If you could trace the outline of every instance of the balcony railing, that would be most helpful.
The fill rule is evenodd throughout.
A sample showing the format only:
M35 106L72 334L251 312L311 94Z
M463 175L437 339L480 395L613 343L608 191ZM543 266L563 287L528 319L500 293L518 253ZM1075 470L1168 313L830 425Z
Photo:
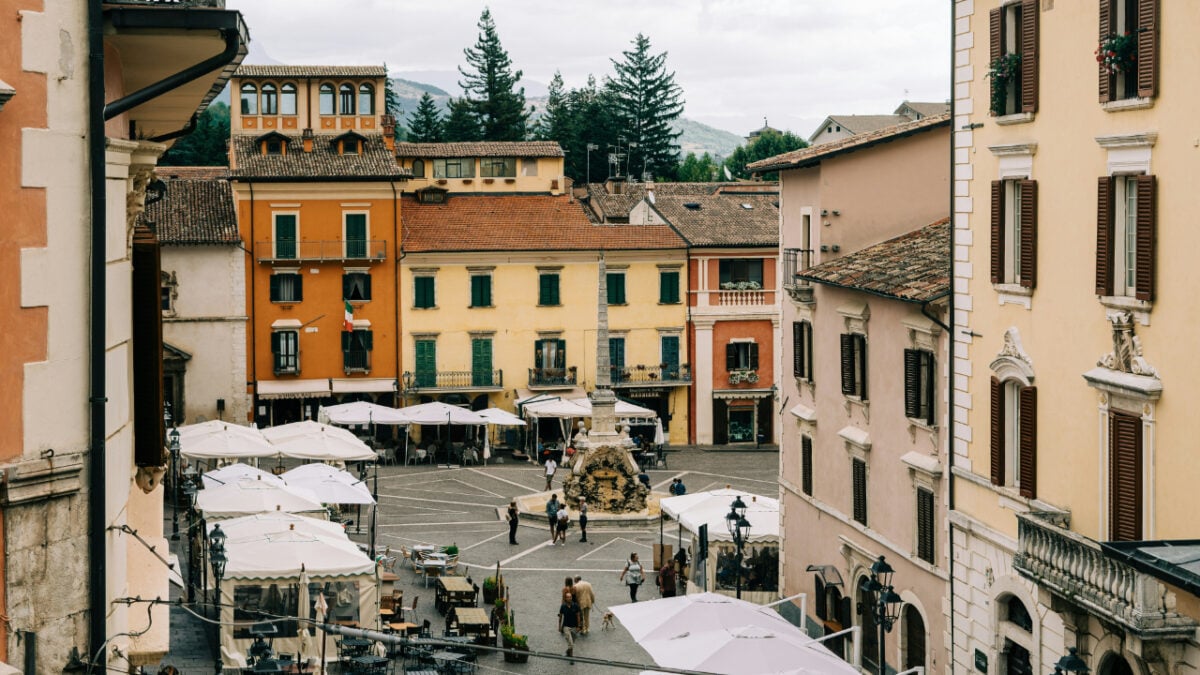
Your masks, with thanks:
M256 246L257 260L261 262L270 262L355 261L382 262L387 256L387 240L338 240L306 241L274 240L258 242Z
M805 271L811 267L813 249L784 249L783 256L783 287L792 299L798 302L811 302L813 296L811 284L808 280L797 278L798 274Z
M676 386L689 384L692 379L689 364L669 365L658 364L654 365L643 365L619 367L614 366L610 367L611 385L619 387L656 386Z
M1019 573L1057 596L1061 597L1103 620L1124 626L1143 639L1187 639L1195 634L1196 625L1194 621L1175 612L1173 602L1166 602L1164 588L1155 578L1143 573L1124 563L1105 556L1097 542L1050 522L1046 514L1018 514L1018 551L1014 559L1014 567Z
M563 386L574 386L577 382L577 372L575 367L568 368L529 368L528 383L530 387Z
M437 371L405 373L405 381L407 389L412 390L432 389L447 390L466 390L503 389L503 370L493 370Z
M754 290L721 290L713 292L716 301L715 304L721 306L750 306L763 305L767 304L767 295L770 291L762 289Z

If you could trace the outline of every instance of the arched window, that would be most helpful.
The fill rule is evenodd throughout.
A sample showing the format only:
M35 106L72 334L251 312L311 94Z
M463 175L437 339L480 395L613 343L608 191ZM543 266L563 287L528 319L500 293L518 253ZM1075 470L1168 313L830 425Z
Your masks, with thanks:
M1010 595L1001 600L1000 613L1000 631L1002 639L1002 663L999 672L1005 675L1032 675L1032 666L1031 651L1033 647L1032 618L1025 606L1017 597Z
M917 607L911 604L905 604L903 612L903 628L904 632L903 647L904 651L903 668L905 670L926 666L926 638L924 621Z
M412 176L418 178L425 178L425 165L424 161L420 159L415 159L412 164Z
M339 88L339 99L338 114L343 115L355 115L355 95L353 86L349 84L342 84Z
M860 621L862 640L862 658L864 667L868 667L871 672L878 672L879 646L876 616L878 598L875 592L867 589L868 577L863 576L856 585L858 596L857 604L861 607Z
M374 97L375 91L373 86L364 82L359 88L359 92L358 115L374 115Z
M276 85L269 83L265 83L261 89L261 106L263 115L274 115L278 114L278 95Z
M285 115L297 115L297 88L295 84L290 83L286 83L281 87L280 108L280 114Z
M319 91L319 111L321 115L331 115L335 114L335 94L333 85L327 83L321 85Z
M241 114L246 115L258 115L258 91L256 86L251 83L244 83L241 88L241 99L240 97Z

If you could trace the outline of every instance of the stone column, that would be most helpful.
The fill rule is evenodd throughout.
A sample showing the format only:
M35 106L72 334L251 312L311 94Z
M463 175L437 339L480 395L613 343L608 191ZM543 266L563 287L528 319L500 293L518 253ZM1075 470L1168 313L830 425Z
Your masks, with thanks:
M712 444L713 436L713 321L697 319L694 321L695 335L695 353L692 358L693 366L693 378L695 393L695 410L696 442L701 445Z

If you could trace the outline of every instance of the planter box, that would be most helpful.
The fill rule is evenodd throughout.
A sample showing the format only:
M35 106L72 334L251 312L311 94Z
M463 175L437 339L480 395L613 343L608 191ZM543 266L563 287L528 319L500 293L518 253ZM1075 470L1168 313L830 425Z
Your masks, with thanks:
M528 662L529 656L528 652L530 647L526 646L522 647L514 646L510 647L506 645L507 648L513 650L504 652L504 658L505 662L514 663L524 663Z

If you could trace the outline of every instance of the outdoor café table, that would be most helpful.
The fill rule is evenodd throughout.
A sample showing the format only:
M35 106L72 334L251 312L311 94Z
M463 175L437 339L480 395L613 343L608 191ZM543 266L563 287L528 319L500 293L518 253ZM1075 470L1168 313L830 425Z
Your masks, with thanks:
M436 551L437 547L433 545L429 544L416 544L411 547L411 550L415 553L432 553Z
M358 638L345 638L340 641L339 646L343 656L351 658L365 655L372 643L370 640Z
M459 607L451 609L458 623L460 634L474 636L480 641L487 638L490 628L490 618L484 609L475 607Z
M456 576L443 576L438 579L437 595L434 602L439 612L444 614L452 608L461 606L472 605L474 597L474 590L471 584L467 582L465 578Z
M432 553L426 555L421 562L425 573L425 587L428 587L428 580L430 576L434 576L441 577L448 563L448 557L444 554Z
M447 663L464 659L466 655L459 652L445 650L435 652L430 656L437 664L439 670L444 670Z
M351 672L361 672L365 673L378 672L385 668L389 662L388 658L372 655L364 655L355 657L350 660Z

